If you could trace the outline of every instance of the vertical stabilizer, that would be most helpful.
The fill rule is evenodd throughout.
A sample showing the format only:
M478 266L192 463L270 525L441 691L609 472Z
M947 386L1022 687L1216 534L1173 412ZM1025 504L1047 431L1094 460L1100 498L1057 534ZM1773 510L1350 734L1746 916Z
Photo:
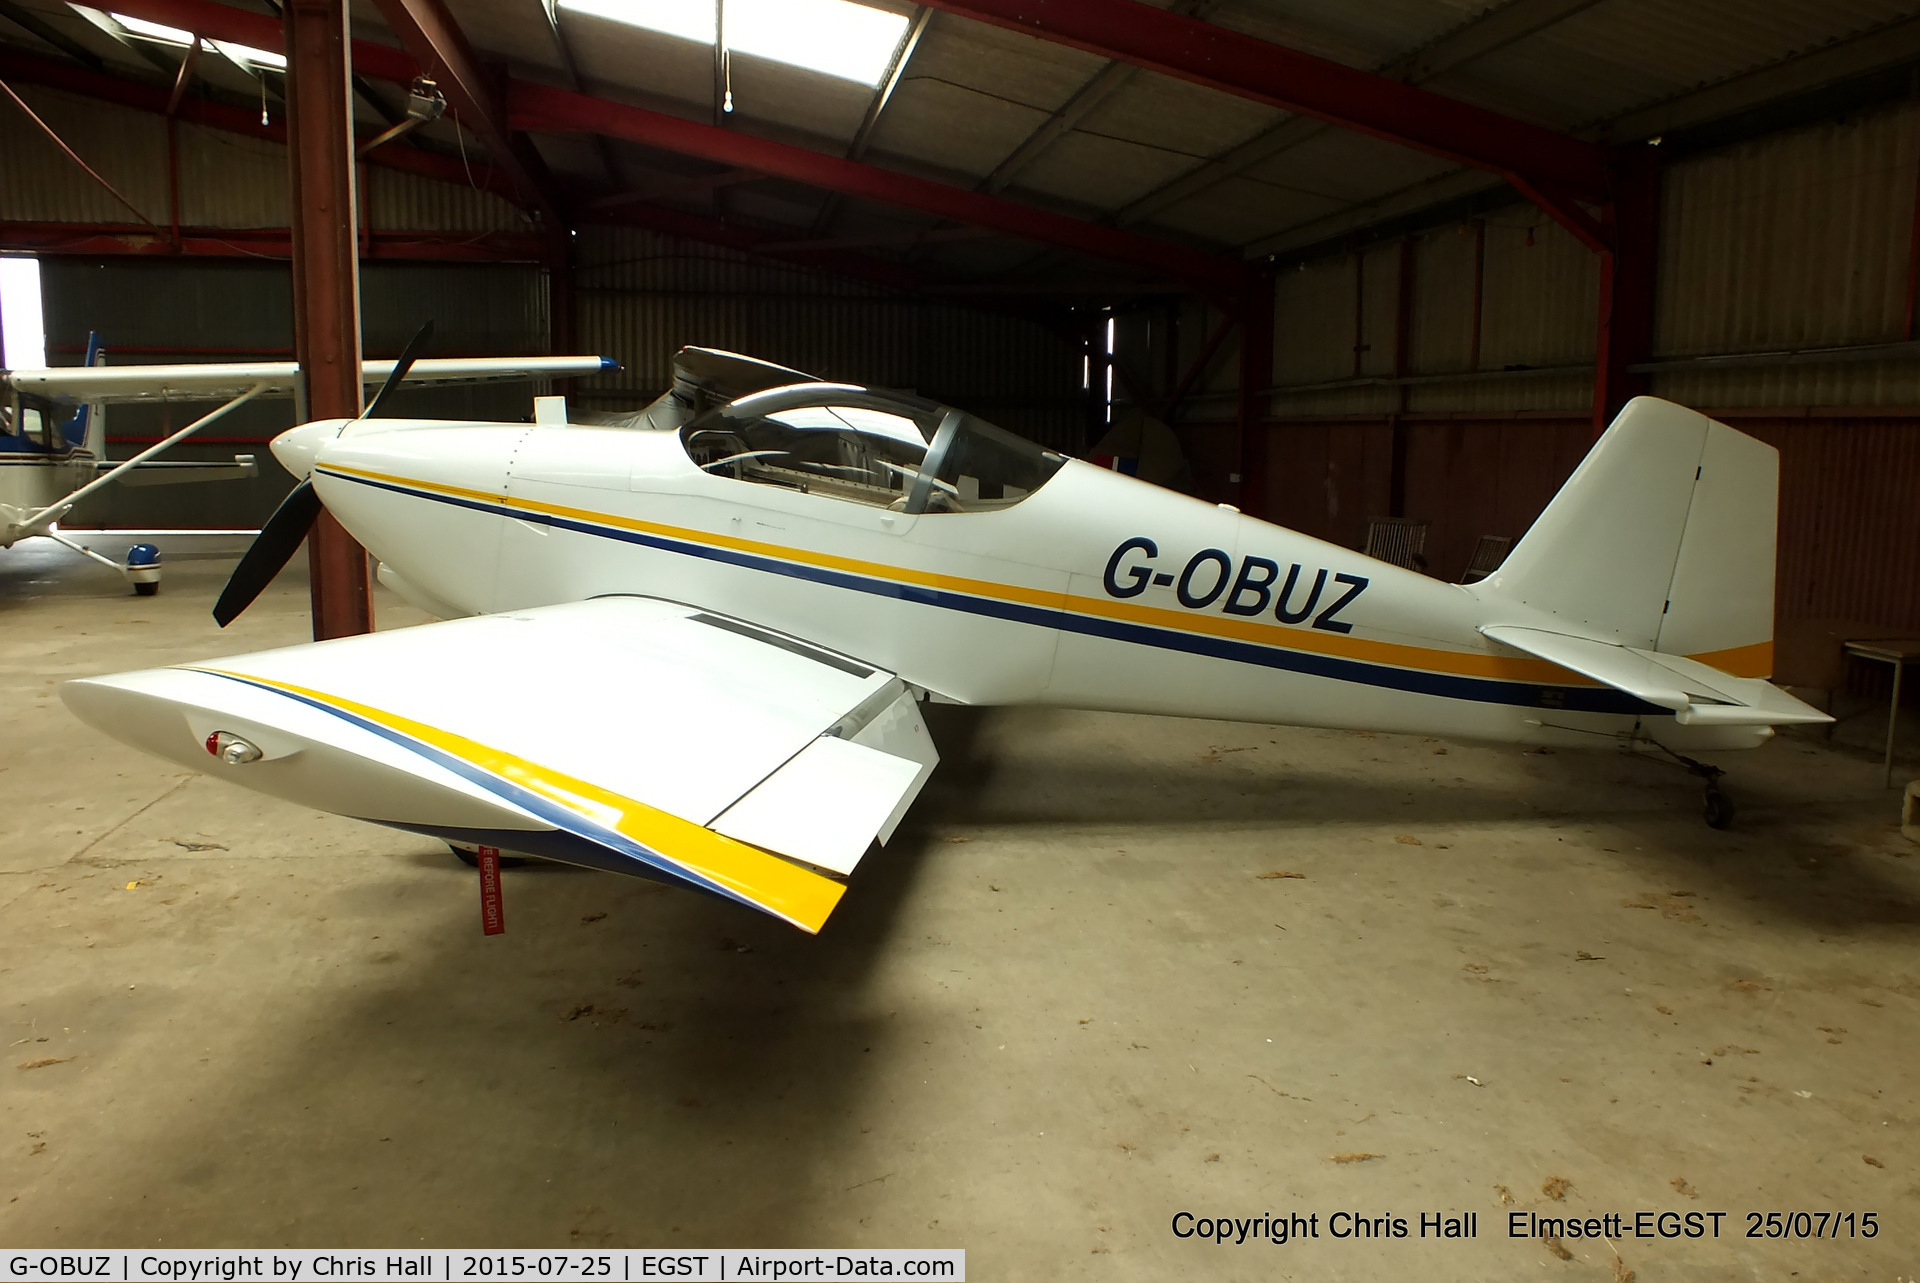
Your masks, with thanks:
M1778 460L1773 448L1679 405L1643 396L1629 402L1498 571L1481 585L1483 597L1516 602L1550 618L1569 634L1662 653L1689 655L1741 676L1766 676L1771 667Z
M81 443L82 448L91 453L97 462L107 458L106 438L106 403L101 400L84 405L85 429ZM89 331L85 363L89 367L105 367L107 355L97 331Z
M60 427L61 445L64 450L82 450L90 453L95 460L105 459L105 402L89 402L81 405ZM106 354L97 332L90 331L84 364L89 367L100 367L106 364Z

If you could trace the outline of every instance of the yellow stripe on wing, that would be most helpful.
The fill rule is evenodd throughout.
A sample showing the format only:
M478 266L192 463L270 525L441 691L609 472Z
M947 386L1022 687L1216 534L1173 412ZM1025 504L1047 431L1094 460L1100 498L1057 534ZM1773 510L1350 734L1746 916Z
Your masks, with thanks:
M843 884L672 814L502 750L397 714L334 695L239 671L201 669L275 688L352 714L433 747L489 773L542 796L627 837L811 933L817 933L844 893Z
M941 574L637 519L595 510L546 503L522 497L431 482L330 463L323 470L382 483L801 564L971 596L1117 620L1184 633L1217 636L1285 650L1321 654L1418 671L1553 686L1601 686L1599 682L1540 658L1475 651L1456 651L1354 637L1350 635L1081 596L1047 590ZM1771 641L1714 654L1735 658L1750 670L1757 661L1754 652L1764 651L1767 671L1771 672ZM1727 668L1709 655L1692 657L1739 676L1764 675Z

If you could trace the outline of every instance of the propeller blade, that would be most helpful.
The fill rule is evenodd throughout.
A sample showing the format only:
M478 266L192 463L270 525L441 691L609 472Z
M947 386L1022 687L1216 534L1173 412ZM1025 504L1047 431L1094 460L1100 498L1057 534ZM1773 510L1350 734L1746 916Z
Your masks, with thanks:
M248 607L288 562L318 517L322 504L309 478L300 482L279 505L236 566L214 608L213 614L220 627L226 627Z
M379 410L390 394L398 387L426 344L431 338L434 328L433 320L428 320L409 341L382 387L363 412L361 418L376 417Z

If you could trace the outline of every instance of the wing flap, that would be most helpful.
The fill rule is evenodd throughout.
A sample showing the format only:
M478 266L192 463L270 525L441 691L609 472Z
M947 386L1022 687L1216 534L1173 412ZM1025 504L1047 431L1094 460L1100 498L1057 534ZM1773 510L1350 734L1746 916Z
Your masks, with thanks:
M1678 723L1755 726L1828 722L1831 718L1763 679L1737 677L1691 659L1541 629L1504 625L1487 625L1478 630L1488 638L1549 661L1658 706L1672 710Z
M821 736L729 808L712 825L717 832L849 876L903 796L919 779L921 763L831 736Z

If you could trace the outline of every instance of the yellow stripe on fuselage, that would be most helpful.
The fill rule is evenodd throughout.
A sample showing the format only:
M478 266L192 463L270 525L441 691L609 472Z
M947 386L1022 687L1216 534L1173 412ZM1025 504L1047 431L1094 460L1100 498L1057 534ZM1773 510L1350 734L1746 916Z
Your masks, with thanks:
M409 718L334 695L241 672L208 668L200 669L277 689L347 712L428 745L600 823L811 933L817 933L845 891L845 885L680 817L507 752Z
M322 471L615 528L893 582L1195 634L1218 636L1291 651L1321 654L1418 671L1557 686L1596 686L1604 685L1545 660L1415 646L1259 622L1079 596L878 563L606 513L328 463ZM1772 641L1693 657L1736 676L1767 676L1771 674Z

